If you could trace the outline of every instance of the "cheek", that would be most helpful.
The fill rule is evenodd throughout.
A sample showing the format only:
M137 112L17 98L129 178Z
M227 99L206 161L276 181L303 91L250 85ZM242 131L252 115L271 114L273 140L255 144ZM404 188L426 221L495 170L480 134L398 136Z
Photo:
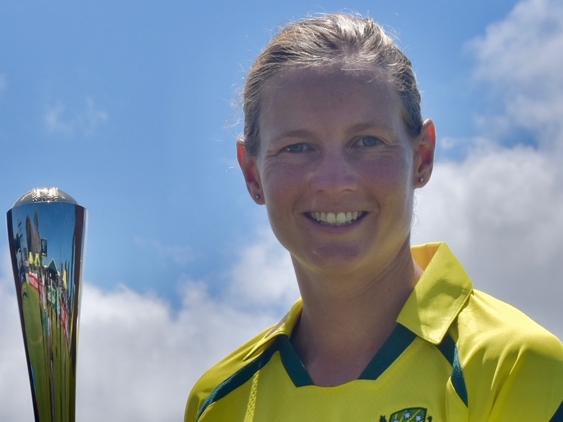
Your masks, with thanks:
M261 169L261 177L264 193L267 201L277 202L289 198L295 190L300 188L303 183L303 167L284 163L276 162L278 163L266 163Z
M292 234L294 210L302 188L303 183L301 174L290 166L277 164L266 164L261 170L261 177L267 213L271 228L278 241L286 248L290 249Z
M413 200L412 163L408 156L403 156L399 157L393 157L381 158L363 166L362 174L365 176L364 182L377 202L382 212L388 219L402 221L405 226L410 226L410 221L412 217Z
M379 159L367 161L362 164L362 169L361 173L364 177L366 183L383 192L388 191L391 193L398 193L410 190L411 184L412 162L406 157L402 157L398 159L393 157L379 157Z

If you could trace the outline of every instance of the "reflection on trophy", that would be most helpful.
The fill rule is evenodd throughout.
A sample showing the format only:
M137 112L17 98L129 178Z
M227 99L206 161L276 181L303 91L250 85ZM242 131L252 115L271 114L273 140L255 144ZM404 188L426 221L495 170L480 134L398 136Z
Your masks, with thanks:
M44 188L33 190L19 199L7 214L9 243L30 381L36 422L75 422L76 355L83 246L84 241L85 211L71 196L56 188Z

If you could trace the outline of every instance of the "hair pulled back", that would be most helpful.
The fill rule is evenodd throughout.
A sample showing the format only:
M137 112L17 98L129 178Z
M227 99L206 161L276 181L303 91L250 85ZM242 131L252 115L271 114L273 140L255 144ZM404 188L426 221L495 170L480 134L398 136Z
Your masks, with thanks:
M375 64L387 74L401 98L403 106L403 118L410 135L415 136L419 134L422 126L420 103L421 99L411 62L402 52L381 26L371 19L345 14L332 14L319 17L305 19L284 27L258 58L248 74L244 91L244 143L249 154L256 155L259 148L259 130L260 100L265 83L275 75L290 67L316 67L340 64L344 66Z

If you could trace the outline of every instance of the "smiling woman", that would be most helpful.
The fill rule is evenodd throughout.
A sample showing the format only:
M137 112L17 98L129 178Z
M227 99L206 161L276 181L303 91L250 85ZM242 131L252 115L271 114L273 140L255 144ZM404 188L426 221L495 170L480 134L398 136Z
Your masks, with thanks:
M413 191L419 178L428 179L432 167L433 133L432 122L426 122L420 136L411 139L401 117L401 101L391 86L382 78L377 77L379 70L370 65L345 71L337 67L299 68L288 70L270 79L265 86L260 124L260 148L255 156L245 155L244 145L239 145L239 155L250 190L260 195L259 203L266 203L273 230L280 242L290 251L298 274L307 268L322 275L322 281L309 283L310 289L317 285L323 291L328 283L340 284L342 277L359 278L358 284L348 279L347 286L354 289L372 283L371 278L380 276L387 266L395 262L402 269L412 269L407 241L411 223ZM406 273L400 280L410 285L412 277ZM347 214L359 217L345 225ZM406 293L411 288L403 285Z
M421 120L420 97L410 62L374 21L354 16L330 15L288 25L261 55L249 75L245 92L245 132L236 149L250 195L259 205L265 205L274 234L291 255L302 298L282 321L240 348L199 379L188 400L185 421L342 421L523 420L546 421L560 419L563 394L563 347L560 341L514 308L472 288L472 282L445 243L410 247L410 234L414 191L427 183L432 173L436 133L432 120Z

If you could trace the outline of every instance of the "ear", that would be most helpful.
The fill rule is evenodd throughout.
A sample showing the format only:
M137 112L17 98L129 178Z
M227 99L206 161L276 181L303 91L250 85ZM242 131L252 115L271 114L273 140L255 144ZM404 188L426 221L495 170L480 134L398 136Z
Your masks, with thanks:
M432 120L428 119L423 122L421 131L416 140L415 148L414 173L414 185L417 189L423 187L429 180L431 176L433 168L436 139L436 129Z
M246 146L243 140L239 140L237 143L237 159L244 176L247 188L252 198L256 203L261 205L265 203L257 166L256 156L249 154L246 148Z

